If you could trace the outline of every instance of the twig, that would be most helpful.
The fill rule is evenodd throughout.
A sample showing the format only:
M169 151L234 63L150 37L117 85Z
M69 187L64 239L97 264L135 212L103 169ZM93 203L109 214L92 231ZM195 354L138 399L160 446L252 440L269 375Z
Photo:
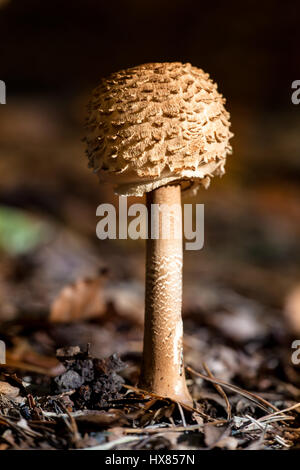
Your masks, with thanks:
M283 410L280 410L263 417L259 418L258 421L263 421L269 418L270 417L272 417L282 413L282 414L295 409L300 408L300 403L298 403L294 405ZM290 420L290 417L289 418Z
M201 424L194 424L196 425L180 426L160 427L138 428L134 429L130 428L123 428L124 433L129 434L152 434L170 432L179 432L194 431L198 430L203 429L203 425Z
M162 397L153 393L134 387L130 385L124 384L123 387L140 394L142 394L145 396L153 397L160 400L172 402L176 403L180 402L174 400L170 398ZM189 406L184 403L179 403L182 407L190 411L194 412L207 419L211 421L216 422L216 420L215 420L208 415L193 407Z
M251 392L242 389L234 385L228 383L220 379L211 378L196 371L190 367L186 367L188 371L213 384L217 384L226 387L232 391L241 395L253 402L259 407L265 411L265 412L269 412L268 407L276 411L276 412L280 411L279 409L261 397Z
M184 429L185 428L187 427L187 425L184 414L183 410L180 404L180 403L177 402L177 404L181 417Z
M215 383L216 384L213 384L216 389L223 398L225 400L226 406L227 415L227 419L230 420L232 416L231 407L229 400L225 392L221 386ZM211 379L215 379L215 377L213 375L205 362L203 362L203 366L208 375Z
M80 450L107 450L111 449L116 446L119 445L140 440L143 438L139 436L131 437L127 436L129 437L123 437L114 441L104 444L92 447L81 449L77 449Z

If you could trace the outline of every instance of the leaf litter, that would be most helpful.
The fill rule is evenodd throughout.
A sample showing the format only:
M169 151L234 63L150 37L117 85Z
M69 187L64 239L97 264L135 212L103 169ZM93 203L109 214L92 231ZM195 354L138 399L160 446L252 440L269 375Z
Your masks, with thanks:
M283 403L293 403L288 392L287 397L270 401L258 394L215 377L205 363L201 373L188 366L189 385L193 391L198 390L198 396L192 408L146 392L130 384L129 375L124 374L127 368L134 370L133 365L128 365L115 354L105 359L98 359L91 355L89 346L84 350L77 346L57 349L56 357L62 367L61 373L53 377L45 372L32 374L29 381L21 366L20 378L11 372L10 367L2 368L0 384L0 411L1 449L135 449L139 448L158 449L212 449L217 448L233 450L240 449L289 449L298 445L300 436L299 424L300 402L284 407ZM220 400L214 396L214 388Z
M184 304L185 342L185 355L187 382L194 401L192 408L141 390L137 387L142 347L143 283L124 272L118 279L93 264L92 274L78 272L66 284L64 268L57 278L65 280L59 285L53 281L46 268L43 273L21 257L9 269L10 282L21 294L19 298L10 297L10 307L5 306L5 314L0 325L0 337L7 345L7 361L0 369L0 449L230 449L297 449L300 445L300 381L299 366L291 364L290 352L291 339L281 314L277 308L249 298L245 292L239 294L230 284L225 287L213 282L193 284L192 279L185 290L186 300ZM80 243L74 245L68 241L65 245L51 250L51 244L47 246L48 254L38 252L39 260L49 256L47 264L58 268L57 253L74 250L75 254L69 252L66 258L72 260L75 256L77 269L82 269L86 249L80 249ZM38 292L41 288L43 302L35 304L27 292ZM124 269L116 256L117 269ZM8 311L18 311L20 315L8 315ZM28 270L25 278L22 269Z

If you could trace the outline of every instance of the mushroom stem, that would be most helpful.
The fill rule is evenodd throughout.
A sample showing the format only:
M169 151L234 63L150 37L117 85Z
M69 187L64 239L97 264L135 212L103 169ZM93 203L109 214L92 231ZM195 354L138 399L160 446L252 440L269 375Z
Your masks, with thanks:
M183 358L183 347L182 343L183 329L181 312L182 308L182 261L183 257L182 232L181 185L172 185L158 188L147 194L148 224L148 231L146 263L146 286L144 340L142 367L140 381L140 387L155 394L166 397L191 405L192 400L186 385ZM159 208L159 219L155 220L154 213L155 209ZM153 238L153 228L157 230L157 238Z

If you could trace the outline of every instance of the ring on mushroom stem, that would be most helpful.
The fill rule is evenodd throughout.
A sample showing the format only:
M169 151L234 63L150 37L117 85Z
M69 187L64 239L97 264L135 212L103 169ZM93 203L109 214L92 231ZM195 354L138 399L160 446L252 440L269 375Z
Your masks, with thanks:
M104 79L94 91L88 106L88 114L86 122L87 135L86 139L89 162L101 181L112 183L117 194L141 196L147 192L148 215L152 202L168 209L172 215L170 237L166 239L160 235L157 239L148 238L147 243L144 344L140 387L150 392L188 404L192 404L192 399L188 391L185 380L182 345L183 332L181 315L182 295L182 237L174 237L175 228L181 221L181 211L172 214L172 205L181 203L181 190L189 181L194 183L192 190L201 185L208 188L211 177L223 174L227 155L231 153L229 141L231 137L229 115L224 106L225 100L217 90L217 86L202 70L187 64L175 63L145 64L115 73Z

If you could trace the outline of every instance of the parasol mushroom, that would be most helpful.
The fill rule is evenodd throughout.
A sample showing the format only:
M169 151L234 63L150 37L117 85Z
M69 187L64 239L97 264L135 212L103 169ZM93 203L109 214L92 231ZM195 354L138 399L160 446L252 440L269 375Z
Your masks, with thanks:
M217 86L206 73L188 63L150 63L114 73L102 81L93 93L88 108L86 141L89 164L99 176L100 181L113 183L116 194L141 196L147 193L147 209L151 220L151 204L160 204L162 215L167 211L170 218L170 229L168 239L163 236L160 225L157 239L147 238L144 344L140 386L144 390L188 404L193 403L186 385L183 361L182 338L183 334L181 313L182 303L182 235L174 236L181 221L181 189L191 184L196 188L201 184L207 189L211 177L223 174L226 157L231 151L229 140L231 136L228 112L224 108L225 99L217 92Z

